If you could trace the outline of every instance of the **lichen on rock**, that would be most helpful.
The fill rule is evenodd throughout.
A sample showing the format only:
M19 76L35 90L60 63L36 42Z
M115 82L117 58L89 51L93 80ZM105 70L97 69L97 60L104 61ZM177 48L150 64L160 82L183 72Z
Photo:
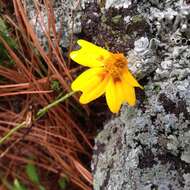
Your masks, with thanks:
M94 190L151 190L156 189L163 190L186 190L190 189L190 127L190 46L189 42L190 38L189 34L190 26L189 22L190 14L190 3L187 1L176 0L164 1L158 1L144 0L142 1L131 1L131 7L138 11L138 15L149 25L149 31L140 36L136 36L136 39L130 49L126 51L130 64L130 68L137 77L141 78L145 88L144 91L137 91L137 96L138 102L136 107L131 108L126 105L122 106L121 113L106 123L103 130L96 137L92 164L92 168L94 177ZM130 14L126 16L130 17Z
M71 33L76 34L74 35L81 33L81 18L82 10L86 2L90 2L90 0L83 0L79 1L73 0L53 0L49 2L53 9L53 13L55 17L55 26L56 32L61 32L60 44L59 45L64 48L69 46ZM39 7L39 11L37 11L35 4L33 0L22 0L23 5L25 8L30 21L36 33L38 38L42 44L46 47L47 47L47 39L44 30L46 30L46 32L50 32L51 35L52 33L52 39L53 37L52 30L53 30L50 26L47 10L47 8L45 4L41 1L37 3Z

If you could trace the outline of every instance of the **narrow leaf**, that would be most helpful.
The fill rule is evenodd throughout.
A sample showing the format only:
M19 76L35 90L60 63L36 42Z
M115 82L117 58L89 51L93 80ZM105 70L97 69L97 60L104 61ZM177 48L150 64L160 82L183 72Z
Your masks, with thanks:
M22 184L21 185L21 181L20 183L18 179L15 179L14 182L13 190L27 190L25 186Z
M36 168L34 164L28 163L30 164L27 164L26 168L26 172L29 178L33 183L38 184L40 183L39 176Z

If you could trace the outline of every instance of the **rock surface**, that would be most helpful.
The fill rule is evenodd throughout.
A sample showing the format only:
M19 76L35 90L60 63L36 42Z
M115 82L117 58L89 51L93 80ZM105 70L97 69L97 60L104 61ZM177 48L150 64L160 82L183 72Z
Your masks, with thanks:
M120 31L129 37L131 45L123 47L131 64L130 68L133 72L144 84L144 91L137 90L137 96L138 102L136 107L131 108L126 105L123 106L120 113L105 124L104 129L96 136L92 166L94 178L94 190L190 190L190 31L190 1L186 0L164 0L166 1L155 0L129 1L131 0L119 1L109 0L105 5L107 9L101 9L97 17L100 25L104 31L107 26L112 31ZM120 15L116 19L121 19L119 23L127 22L122 28L116 29L118 25L107 23L101 19L111 11ZM149 26L145 28L143 24L137 26L131 19L136 15L137 22L142 21ZM114 43L118 44L122 41L128 43L118 35L115 39ZM96 42L101 42L99 35L93 35L92 40ZM130 34L130 30L126 31L126 27L130 27L134 34ZM90 31L90 25L83 29ZM89 8L89 4L86 8L87 13ZM91 25L93 22L93 18L91 18ZM89 18L87 14L85 19ZM109 18L111 20L115 15ZM135 35L135 28L137 30Z
M92 1L93 0L79 0L81 1L75 0L52 0L48 3L52 3L54 15L55 15L55 26L56 32L58 32L62 31L61 34L60 46L63 47L67 47L69 46L70 38L71 33L76 34L82 33L81 32L81 22L82 8L84 7L85 3ZM42 44L46 47L47 41L44 30L46 30L46 32L52 32L52 28L48 25L48 16L46 7L42 0L37 3L39 9L38 13L37 10L33 0L22 0L23 5L26 9L27 10L27 14L31 23L34 27L34 29L38 37ZM52 37L53 39L53 35L52 33Z

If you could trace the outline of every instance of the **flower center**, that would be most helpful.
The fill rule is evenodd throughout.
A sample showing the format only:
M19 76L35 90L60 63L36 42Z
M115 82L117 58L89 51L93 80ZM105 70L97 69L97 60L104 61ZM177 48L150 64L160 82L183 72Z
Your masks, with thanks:
M123 54L119 53L114 53L116 54L111 54L111 56L106 60L104 62L105 67L106 71L110 73L110 74L114 79L115 80L120 79L121 76L124 70L127 66L128 61L127 60L124 56Z

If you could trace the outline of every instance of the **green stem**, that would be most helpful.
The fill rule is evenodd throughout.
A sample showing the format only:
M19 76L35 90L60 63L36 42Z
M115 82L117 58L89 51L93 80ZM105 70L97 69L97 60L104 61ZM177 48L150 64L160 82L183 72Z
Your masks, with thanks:
M71 96L76 92L73 91L69 93L68 93L65 95L56 100L50 104L49 104L45 107L41 109L37 112L37 118L35 119L38 119L42 117L45 113L49 111L49 109L50 109L55 106L62 102Z
M19 124L8 132L5 136L0 139L0 146L3 142L4 144L4 141L8 139L12 134L18 130L23 127L25 127L25 123L26 124L24 121L23 123Z
M40 118L53 107L57 105L61 102L65 100L74 94L76 92L71 91L73 92L68 93L65 95L56 100L50 104L43 108L38 111L35 120L38 120ZM23 122L20 124L19 124L8 132L4 137L0 138L0 145L4 143L4 141L5 141L15 132L21 128L26 126L26 122L25 121Z

